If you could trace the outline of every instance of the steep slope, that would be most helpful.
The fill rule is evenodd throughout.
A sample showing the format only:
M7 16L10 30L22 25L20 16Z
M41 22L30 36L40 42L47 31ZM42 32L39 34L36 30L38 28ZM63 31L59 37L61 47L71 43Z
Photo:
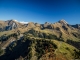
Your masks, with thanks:
M12 60L10 59L14 60L17 59L30 60L34 60L32 59L37 60L43 60L41 59L47 60L45 59L51 60L55 59L56 60L64 60L75 59L75 58L79 59L80 57L79 53L78 55L79 51L77 48L76 48L64 42L56 40L50 39L38 38L29 36L25 34L24 34L23 38L20 40L19 40L12 45L8 46L6 50L5 51L6 53L0 57L1 60L6 60L4 59L8 60Z
M6 21L0 21L0 31L6 31L15 29L25 27L24 24L22 24L14 20L8 20Z

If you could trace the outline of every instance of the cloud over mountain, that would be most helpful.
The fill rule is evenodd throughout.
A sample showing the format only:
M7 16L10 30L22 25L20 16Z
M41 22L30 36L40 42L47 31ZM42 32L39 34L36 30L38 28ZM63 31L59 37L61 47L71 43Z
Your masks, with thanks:
M29 22L23 21L14 20L14 21L19 22L23 24L27 24Z
M29 22L21 21L20 22L20 23L27 24Z

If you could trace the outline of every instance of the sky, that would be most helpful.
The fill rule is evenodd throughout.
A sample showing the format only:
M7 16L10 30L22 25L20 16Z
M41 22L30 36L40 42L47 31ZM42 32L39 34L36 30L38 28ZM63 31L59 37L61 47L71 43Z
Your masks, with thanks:
M80 24L80 0L0 0L0 20L7 20L14 19L19 21L28 22L43 23L47 22L54 23L62 19L66 20L69 24Z

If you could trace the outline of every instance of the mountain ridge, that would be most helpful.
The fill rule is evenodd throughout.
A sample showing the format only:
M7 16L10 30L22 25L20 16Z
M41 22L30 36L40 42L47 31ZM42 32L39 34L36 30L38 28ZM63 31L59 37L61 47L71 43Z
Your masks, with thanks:
M18 22L11 20L7 20L9 21L1 21L0 24L0 60L5 60L7 57L7 60L13 60L17 59L22 60L33 60L31 59L40 60L54 60L52 59L57 60L65 60L76 59L80 59L80 32L79 25L72 25L68 24L65 20L61 20L55 23L50 23L46 22L43 24L36 23L32 22L30 22L27 24L22 24ZM8 26L7 30L6 28L5 30L6 26Z
M0 24L9 25L10 25L10 22L15 23L17 23L17 25L20 24L25 25L25 24L21 23L16 20L16 21L12 19L12 20L0 21ZM66 25L66 24L70 25L70 24L69 24L64 20L59 20L58 22L52 23L45 22L43 25L45 24L48 25L52 24L61 23L61 24ZM75 28L79 28L80 26L80 24L74 24L76 25L71 25L71 26ZM28 22L27 24L31 24L30 23L32 24L34 22ZM36 24L35 22L34 24ZM41 25L41 24L40 23L40 25Z

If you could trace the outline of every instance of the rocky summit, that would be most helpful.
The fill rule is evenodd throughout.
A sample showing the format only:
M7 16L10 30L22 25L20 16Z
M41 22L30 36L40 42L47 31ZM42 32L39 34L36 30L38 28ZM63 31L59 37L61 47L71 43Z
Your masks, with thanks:
M12 20L8 20L4 21L0 20L0 60L73 60L77 59L80 60L80 24L78 24L72 25L68 23L64 20L60 20L60 21L53 23L55 22L51 23L45 22L46 23L42 24L31 22L26 23L28 24L23 24L15 20L11 19Z

